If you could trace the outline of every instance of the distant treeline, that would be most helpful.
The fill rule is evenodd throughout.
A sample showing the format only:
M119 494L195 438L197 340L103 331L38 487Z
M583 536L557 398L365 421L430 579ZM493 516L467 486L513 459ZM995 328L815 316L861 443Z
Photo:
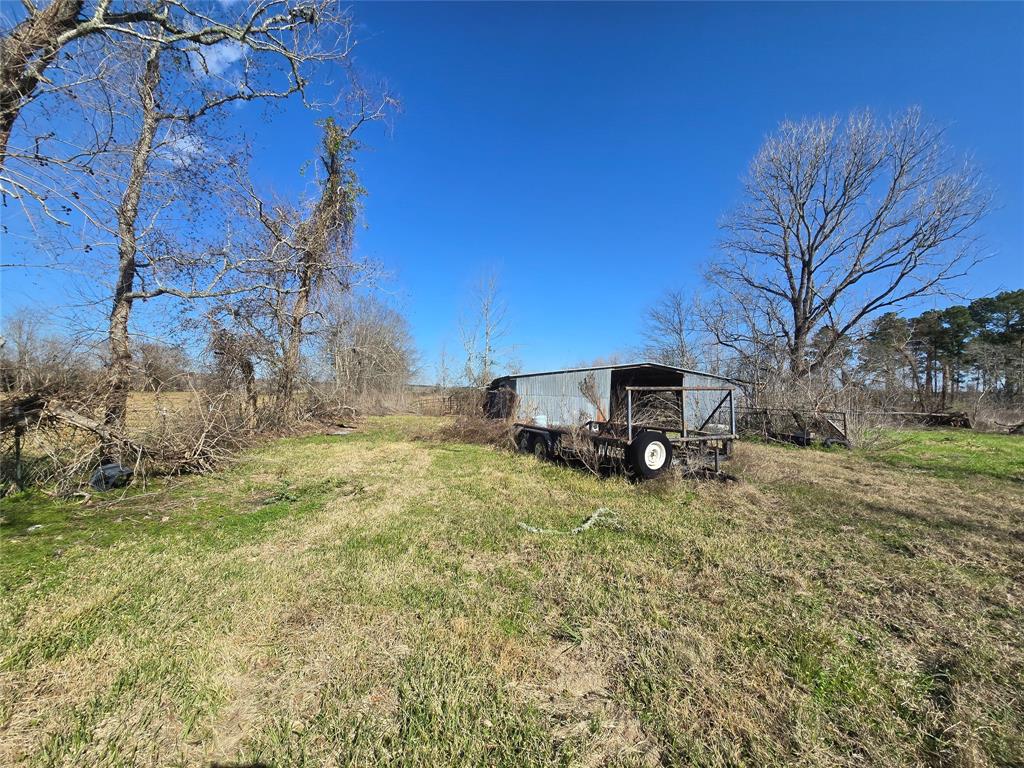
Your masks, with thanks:
M1006 403L1024 397L1024 288L937 310L929 310L911 318L888 312L874 320L856 352L857 363L869 386L894 395L909 390L923 409L945 408L962 393L985 394Z

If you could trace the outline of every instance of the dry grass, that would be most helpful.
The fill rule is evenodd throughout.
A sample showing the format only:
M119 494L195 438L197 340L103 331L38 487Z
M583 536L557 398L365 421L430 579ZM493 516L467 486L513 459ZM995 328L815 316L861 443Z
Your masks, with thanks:
M741 483L629 485L476 444L414 440L438 421L392 417L346 437L281 440L219 475L188 479L115 504L69 505L23 497L4 500L0 682L0 764L49 765L699 765L1012 765L1024 762L1024 539L1021 482L984 472L950 475L888 465L859 454L743 444L733 468ZM579 536L536 536L517 524L568 530L602 506L616 511L615 525L598 524Z
M145 392L134 391L129 394L127 418L127 430L133 434L141 433L159 427L175 414L199 406L202 401L202 393L189 391Z

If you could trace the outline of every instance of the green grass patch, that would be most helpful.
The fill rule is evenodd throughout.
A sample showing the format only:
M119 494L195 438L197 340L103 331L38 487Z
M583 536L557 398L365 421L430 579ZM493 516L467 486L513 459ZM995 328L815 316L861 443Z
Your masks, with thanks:
M872 458L895 467L922 471L940 477L961 480L976 477L987 477L1024 484L1024 437L1018 436L981 433L963 429L920 429L900 432L891 438L898 443L894 448L872 454Z

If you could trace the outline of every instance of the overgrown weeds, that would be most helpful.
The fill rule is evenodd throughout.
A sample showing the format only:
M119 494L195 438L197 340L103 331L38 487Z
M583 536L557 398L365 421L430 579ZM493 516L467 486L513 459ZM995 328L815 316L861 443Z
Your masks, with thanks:
M153 477L207 473L223 466L242 451L272 439L320 432L327 425L351 425L359 421L355 409L321 393L310 393L286 414L271 398L253 404L233 391L192 390L187 392L138 394L130 400L129 425L125 431L113 431L104 424L98 399L68 405L64 400L43 396L30 415L18 421L8 418L0 431L0 468L3 472L0 494L26 488L43 488L58 496L67 496L86 488L92 474L103 462L114 462L132 470L133 482L143 484ZM4 403L18 401L18 395L10 395Z
M510 450L515 449L515 430L510 422L498 419L492 419L481 416L469 416L461 415L446 419L443 424L420 435L421 439L489 446Z

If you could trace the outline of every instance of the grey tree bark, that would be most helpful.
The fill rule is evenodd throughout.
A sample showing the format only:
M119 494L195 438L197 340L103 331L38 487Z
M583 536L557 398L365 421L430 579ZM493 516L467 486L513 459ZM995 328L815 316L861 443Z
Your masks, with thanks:
M140 201L150 162L159 119L156 94L160 83L159 44L154 44L150 48L138 89L141 108L140 130L133 149L130 170L121 200L116 212L118 227L118 266L108 327L110 351L109 384L105 403L104 424L123 432L132 375L132 356L129 331L129 322L134 298L138 253L136 227Z

